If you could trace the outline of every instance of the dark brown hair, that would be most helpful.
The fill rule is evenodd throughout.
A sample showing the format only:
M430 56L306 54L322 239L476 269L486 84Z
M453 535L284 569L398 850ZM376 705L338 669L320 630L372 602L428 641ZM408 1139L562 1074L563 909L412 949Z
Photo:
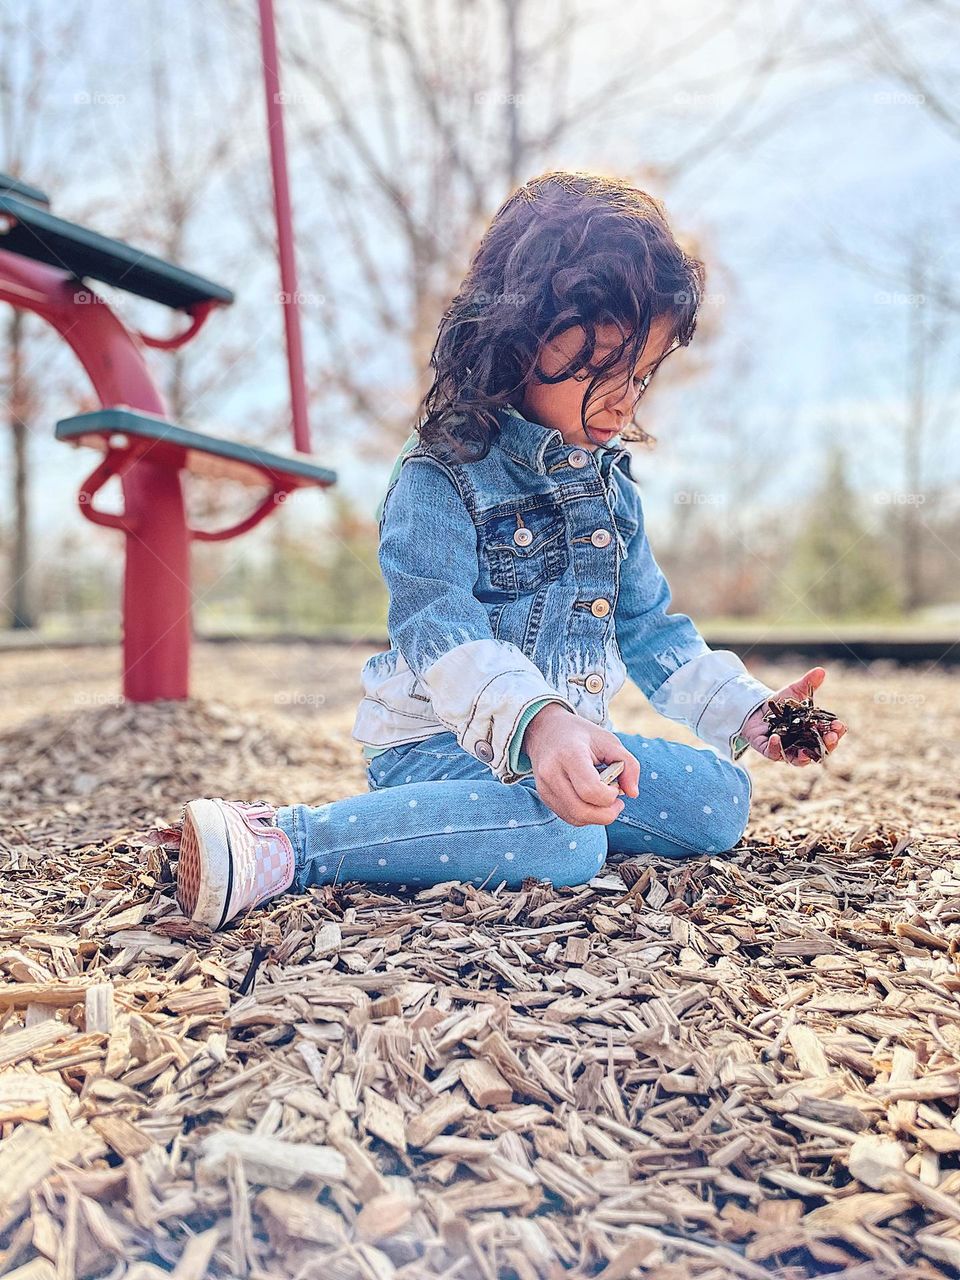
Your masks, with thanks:
M422 444L452 450L461 461L485 457L499 425L493 410L510 405L520 410L526 383L532 378L551 384L585 371L591 375L581 414L585 432L588 406L597 391L626 369L625 378L636 366L655 317L671 317L673 341L667 352L690 343L703 291L704 263L682 250L671 233L661 201L622 180L581 172L549 171L518 187L498 210L482 238L461 287L443 315L430 361L435 376L418 409L418 431ZM537 362L541 346L577 324L584 329L584 344L570 363L551 377ZM624 339L595 364L596 327L618 323ZM632 421L620 432L624 441L652 439Z

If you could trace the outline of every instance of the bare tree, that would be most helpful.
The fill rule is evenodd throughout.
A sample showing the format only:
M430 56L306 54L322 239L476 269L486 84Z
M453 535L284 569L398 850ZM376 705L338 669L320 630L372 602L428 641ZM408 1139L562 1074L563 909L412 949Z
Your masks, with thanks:
M821 228L821 239L835 259L875 286L875 301L886 304L897 353L892 374L902 391L903 409L895 424L899 439L899 477L881 496L890 505L888 525L899 549L900 604L906 612L928 602L926 549L939 538L932 526L932 506L942 494L934 477L945 475L955 442L947 385L954 377L960 286L956 265L956 209L938 218L925 209L911 225L886 238L868 230ZM956 0L856 0L845 11L823 4L814 7L818 18L831 23L839 34L838 60L865 70L891 89L877 90L876 99L885 106L902 104L916 112L918 121L929 120L955 142L960 142L960 114L954 89L958 69L956 33L960 10Z
M55 14L33 15L37 21L24 20L24 14L7 9L0 13L0 169L35 186L43 183L43 173L56 171L48 140L55 136L63 153L81 152L84 144L84 121L59 92L58 83L66 62L58 51L76 49L86 16L82 6L74 5ZM50 389L52 365L37 354L52 341L35 319L11 308L3 320L3 365L0 380L4 397L3 412L11 432L13 465L11 550L6 612L7 624L14 629L31 629L37 618L31 595L30 438L41 401L41 367L45 391Z
M902 391L903 409L894 424L899 437L899 477L877 495L890 506L890 521L899 545L901 607L908 612L927 602L923 548L934 534L929 521L940 492L935 477L946 477L956 448L956 421L950 398L955 397L958 329L949 293L940 286L951 270L953 230L939 221L923 220L867 250L851 250L833 229L824 230L823 237L839 261L876 286L874 300L893 321L887 330L893 335L899 357L892 364L893 385Z
M215 110L204 112L204 129L196 129L197 99L190 87L204 84L211 64L226 51L206 47L209 14L199 10L177 34L175 62L164 42L165 16L158 10L148 14L145 46L150 64L139 101L145 128L138 136L136 164L141 192L125 204L121 232L135 243L147 243L160 257L210 275L226 273L223 283L238 290L237 315L215 312L199 340L151 357L171 420L205 430L204 418L219 396L256 380L256 351L264 330L244 286L249 280L249 248L243 244L243 222L237 222L230 247L211 234L218 188L229 187L234 172L249 162L244 140L259 124L251 107L259 101L241 77L218 77L215 82ZM249 506L249 496L232 485L192 478L188 490L191 518L202 524L224 523L227 514ZM244 428L245 435L266 440L281 433L289 420L287 408L280 408L274 419ZM223 550L215 545L202 548L203 560L219 563ZM184 316L168 321L169 331L184 327ZM149 323L156 324L157 307L151 306ZM271 295L270 313L280 311ZM265 190L270 179L263 173Z
M953 0L903 0L892 6L873 0L853 0L852 25L847 31L839 52L842 59L849 61L851 56L906 94L906 103L931 120L952 139L960 144L960 113L955 88L959 67L956 34L960 20L960 5ZM831 248L838 258L861 270L869 271L889 288L910 293L911 261L909 255L888 256L876 261L831 234ZM953 255L943 257L944 269L926 278L926 296L951 311L960 313L960 284ZM833 17L836 6L819 11Z
M576 44L607 22L615 38L624 32L614 4L571 0L536 8L527 0L494 0L445 6L384 0L312 0L289 15L284 37L293 108L309 103L310 112L298 111L296 192L301 209L300 242L315 247L300 259L306 294L321 301L311 314L322 355L313 365L313 395L370 428L356 432L352 443L361 456L380 457L409 432L411 406L424 390L436 324L488 217L519 180L575 152L594 131L655 125L676 86L692 83L694 65L701 84L717 83L718 75L706 78L697 59L730 21L745 27L744 6L730 2L678 36L649 9L638 10L625 40L597 73L578 78L573 67ZM797 3L771 31L755 33L741 69L744 89L687 136L668 164L643 165L637 175L659 189L722 149L762 135L762 90L800 40L804 5Z
M943 52L956 47L956 35L960 21L960 6L952 0L909 0L894 6L878 4L876 0L855 0L853 8L859 23L858 46L868 63L902 87L926 113L956 141L960 143L960 107L953 92L956 68L940 65Z
M933 275L930 246L924 238L918 237L907 246L909 281L908 335L904 345L907 386L906 409L903 433L904 502L899 503L902 583L902 607L909 611L927 602L923 557L925 519L922 514L926 498L932 495L929 482L932 473L929 446L934 438L941 444L940 457L933 462L943 464L947 450L941 447L950 441L937 427L948 429L948 415L945 404L934 419L937 368L947 350L949 331L948 318L929 293L929 283Z

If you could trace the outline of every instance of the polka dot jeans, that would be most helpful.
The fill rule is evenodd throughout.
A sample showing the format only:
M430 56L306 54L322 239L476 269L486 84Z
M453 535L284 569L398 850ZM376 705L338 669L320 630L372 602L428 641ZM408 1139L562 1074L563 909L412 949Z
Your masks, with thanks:
M674 859L728 851L739 842L748 819L752 790L750 773L710 748L700 749L669 741L624 733L616 735L641 763L639 797L622 796L624 809L610 825L572 826L561 819L538 797L533 776L505 785L492 775L486 765L460 747L453 732L387 750L368 762L368 792L319 806L293 805L279 808L276 822L290 837L297 860L292 892L312 885L358 881L422 887L449 880L515 888L528 876L567 886L586 882L600 870L609 852L636 854L648 852Z

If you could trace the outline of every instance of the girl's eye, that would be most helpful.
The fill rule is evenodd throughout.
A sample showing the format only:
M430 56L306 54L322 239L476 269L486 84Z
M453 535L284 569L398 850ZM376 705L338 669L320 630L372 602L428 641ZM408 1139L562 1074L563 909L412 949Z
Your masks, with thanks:
M645 390L653 376L653 369L638 377L634 376L632 381L641 391ZM573 380L580 382L585 382L590 376L589 372L583 371L573 375Z

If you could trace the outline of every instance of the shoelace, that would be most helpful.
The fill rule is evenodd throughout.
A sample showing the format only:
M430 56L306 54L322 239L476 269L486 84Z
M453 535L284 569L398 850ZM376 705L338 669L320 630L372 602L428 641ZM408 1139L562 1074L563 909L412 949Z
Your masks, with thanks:
M247 818L263 821L269 826L275 825L270 821L275 812L275 806L265 802L256 802L252 803L242 802L238 802L239 806Z

